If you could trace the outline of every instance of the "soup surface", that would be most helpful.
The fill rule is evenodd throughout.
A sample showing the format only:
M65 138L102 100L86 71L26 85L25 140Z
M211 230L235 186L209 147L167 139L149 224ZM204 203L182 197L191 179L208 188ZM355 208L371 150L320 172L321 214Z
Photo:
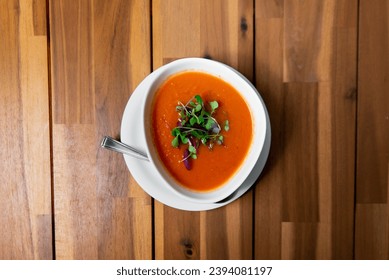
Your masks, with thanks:
M186 71L170 76L159 88L154 99L152 109L152 124L154 143L161 159L168 171L177 182L184 187L193 191L204 192L212 190L220 186L232 176L240 167L250 147L252 139L252 124L251 115L247 104L237 90L227 83L219 78L202 72ZM229 123L228 132L222 129L223 141L222 145L215 145L210 149L201 143L197 151L197 159L190 159L191 169L187 169L182 161L184 152L187 146L182 144L176 148L171 145L174 137L171 132L176 127L179 116L175 108L180 102L185 104L196 95L200 95L205 104L216 100L219 106L213 116L222 125L227 119Z

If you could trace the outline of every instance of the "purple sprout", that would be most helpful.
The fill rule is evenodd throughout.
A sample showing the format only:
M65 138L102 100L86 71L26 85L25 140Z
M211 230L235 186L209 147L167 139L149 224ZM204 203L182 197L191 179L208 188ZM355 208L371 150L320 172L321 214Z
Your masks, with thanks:
M183 155L183 162L187 170L191 170L191 165L189 160L190 158L190 153L188 149L185 149Z

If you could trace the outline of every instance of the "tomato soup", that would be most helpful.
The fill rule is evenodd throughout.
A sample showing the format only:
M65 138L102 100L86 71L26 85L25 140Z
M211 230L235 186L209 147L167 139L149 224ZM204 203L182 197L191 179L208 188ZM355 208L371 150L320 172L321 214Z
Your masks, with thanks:
M176 181L185 188L197 192L205 192L213 190L219 187L235 174L243 162L251 145L253 129L253 125L249 108L244 99L235 88L218 77L201 72L193 71L185 71L171 76L159 87L154 98L152 108L152 131L154 143L160 158L167 170ZM189 171L182 162L185 146L173 147L172 142L172 130L176 127L179 116L176 110L177 104L185 104L196 95L200 95L204 103L218 101L218 107L213 116L220 123L224 123L227 119L230 127L227 131L223 130L219 133L223 136L223 143L219 145L214 145L212 149L202 144L197 148L197 159L190 159L191 168Z

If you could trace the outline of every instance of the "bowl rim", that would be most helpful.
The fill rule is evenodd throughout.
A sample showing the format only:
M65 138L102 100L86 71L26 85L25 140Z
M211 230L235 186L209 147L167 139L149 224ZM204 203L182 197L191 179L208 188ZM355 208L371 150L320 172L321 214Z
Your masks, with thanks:
M252 171L260 155L264 145L267 126L266 117L266 109L259 93L249 80L239 72L233 68L223 63L203 58L183 58L173 61L158 68L158 75L155 76L148 86L142 106L143 127L142 131L146 140L146 152L150 162L157 171L158 176L169 186L172 191L184 199L199 203L212 203L220 201L224 199L236 191ZM253 122L253 134L250 146L245 158L241 164L233 174L219 187L214 190L206 192L198 192L192 191L178 183L169 172L161 161L158 152L154 146L150 123L152 105L154 100L154 96L158 89L167 79L173 75L185 71L199 71L207 73L217 77L228 83L237 90L248 105ZM236 87L245 88L243 92ZM248 96L251 102L247 101ZM254 109L253 100L256 106Z

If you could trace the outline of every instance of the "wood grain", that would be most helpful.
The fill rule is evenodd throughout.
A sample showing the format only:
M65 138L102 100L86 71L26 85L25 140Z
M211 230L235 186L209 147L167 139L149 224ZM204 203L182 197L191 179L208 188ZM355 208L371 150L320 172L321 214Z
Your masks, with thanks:
M253 1L238 1L234 0L222 1L192 1L170 0L168 1L153 1L152 11L153 19L153 65L155 69L166 63L178 58L191 56L200 57L205 57L226 63L240 70L249 78L253 78L253 25L252 21L253 7ZM241 199L225 207L211 211L196 213L177 210L163 206L156 202L155 213L155 254L157 259L247 259L252 257L252 195L250 191Z
M389 99L387 91L389 84L387 77L389 69L388 63L389 59L389 26L388 28L389 5L387 1L376 1L372 4L361 0L360 15L360 30L359 77L358 118L358 127L357 198L357 203L387 203L388 183L388 171L389 147L388 143L389 137Z
M387 204L379 203L357 203L356 212L356 221L355 244L355 258L364 260L369 259L375 260L380 259L389 259L388 245L388 208Z
M389 1L371 1L360 1L359 34L358 112L356 198L357 207L356 216L356 229L355 258L360 259L389 259L389 229L388 225L389 221L389 122L389 97L388 93L389 81Z
M282 221L287 222L319 222L318 191L318 160L317 141L318 117L317 113L318 103L318 87L317 83L300 83L294 82L285 84L283 95L284 101L284 117L282 130L284 147L283 164L282 168L285 175L281 182L282 200ZM298 151L300 152L294 153L287 151Z
M101 150L99 143L103 135L117 136L120 130L121 117L128 99L135 87L150 71L150 18L146 16L150 10L149 1L50 1L50 12L53 126L53 157L56 258L61 259L150 259L152 255L152 227L151 222L152 212L151 199L139 187L131 177L121 155Z
M0 218L0 259L51 259L53 250L52 245L50 151L49 101L48 82L47 39L45 34L46 26L46 7L44 1L37 2L33 5L31 1L0 1L0 32L1 36L0 53L0 131L2 147L0 151L1 162L0 175L0 210L2 214ZM40 32L36 32L35 26L39 26Z
M355 107L357 32L357 1L291 1L257 0L255 5L256 11L256 59L256 83L265 100L269 111L272 127L272 145L270 157L264 173L255 190L255 258L262 259L296 258L301 259L349 259L353 257L354 160L355 134Z
M97 0L0 0L0 133L2 141L0 172L0 259L181 259L389 259L389 66L389 0L198 0L115 0L111 1ZM232 204L212 211L192 212L176 210L151 199L137 184L128 171L121 155L100 149L99 144L103 135L119 136L122 113L133 90L150 71L179 57L204 57L226 63L239 70L255 84L264 99L270 115L272 134L271 152L264 171L253 189Z

